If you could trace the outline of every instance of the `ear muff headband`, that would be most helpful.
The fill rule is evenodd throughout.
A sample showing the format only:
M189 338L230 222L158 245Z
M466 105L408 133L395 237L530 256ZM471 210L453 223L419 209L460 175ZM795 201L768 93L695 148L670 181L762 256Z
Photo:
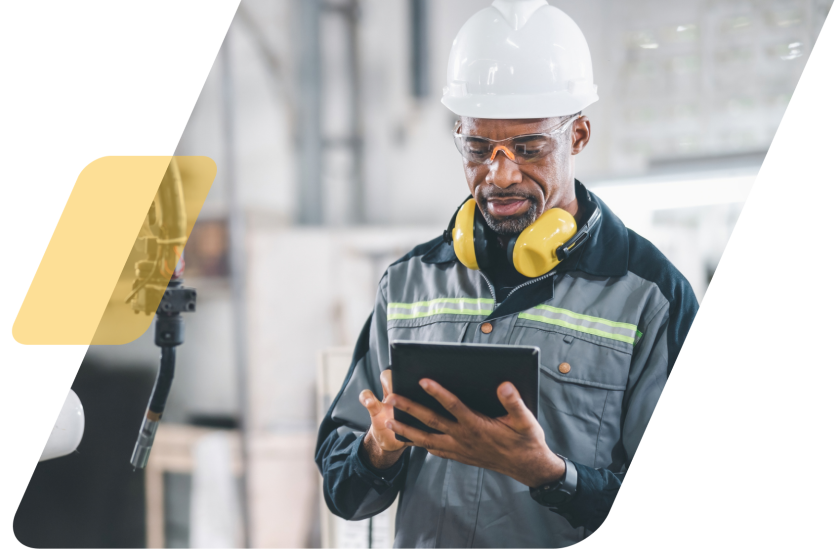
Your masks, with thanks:
M581 229L576 233L572 239L557 249L556 253L560 261L564 260L569 257L571 253L583 246L591 237L591 231L601 218L601 212L599 207L595 206L593 213Z

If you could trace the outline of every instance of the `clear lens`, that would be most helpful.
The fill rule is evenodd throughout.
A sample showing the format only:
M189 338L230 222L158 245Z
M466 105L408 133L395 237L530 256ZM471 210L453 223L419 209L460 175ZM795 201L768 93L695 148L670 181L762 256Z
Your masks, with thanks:
M515 163L520 164L529 163L543 158L558 148L560 144L560 136L580 114L568 116L555 130L544 133L537 133L517 136L501 140L496 140L475 136L466 136L456 132L460 127L460 123L456 123L454 138L456 146L463 157L472 163L487 164L491 163L495 147L503 144L515 157Z
M557 136L541 135L533 135L525 137L519 137L512 145L513 151L517 158L521 157L525 159L529 159L538 158L548 154L553 149L556 142Z
M478 137L463 137L461 143L462 148L460 153L472 161L483 161L487 159L492 155L493 144L489 139ZM458 143L456 138L456 144Z

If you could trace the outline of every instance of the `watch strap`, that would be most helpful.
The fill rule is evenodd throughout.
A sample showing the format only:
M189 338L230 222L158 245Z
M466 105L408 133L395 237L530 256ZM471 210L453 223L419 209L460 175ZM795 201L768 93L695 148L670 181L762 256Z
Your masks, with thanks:
M530 494L533 499L542 505L548 507L556 506L571 500L575 494L577 488L578 472L573 462L559 454L555 454L565 462L565 472L561 479L551 483L545 484L535 488L530 488Z
M562 489L568 493L570 498L576 494L578 477L577 469L574 463L562 456L566 466L566 471L563 477L561 484Z

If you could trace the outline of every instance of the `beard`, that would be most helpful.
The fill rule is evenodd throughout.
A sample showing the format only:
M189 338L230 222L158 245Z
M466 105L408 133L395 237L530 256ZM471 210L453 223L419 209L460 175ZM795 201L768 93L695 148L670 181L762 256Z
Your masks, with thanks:
M507 198L499 195L498 191L491 191L486 193L482 192L480 196L476 197L476 202L487 224L495 233L503 235L515 235L520 233L537 219L537 202L536 198L528 194L522 193L507 193L508 197L524 198L530 202L528 209L525 213L518 216L511 216L500 218L494 217L487 209L487 198L492 195L498 198Z

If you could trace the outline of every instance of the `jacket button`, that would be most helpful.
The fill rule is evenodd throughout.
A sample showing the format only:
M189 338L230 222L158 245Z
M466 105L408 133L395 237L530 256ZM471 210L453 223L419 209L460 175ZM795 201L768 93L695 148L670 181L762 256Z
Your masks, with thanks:
M493 329L493 325L490 323L486 322L481 325L480 329L482 333L486 334L490 334L491 333Z
M570 364L565 362L564 362L559 365L558 369L561 374L567 374L570 372L571 368Z

